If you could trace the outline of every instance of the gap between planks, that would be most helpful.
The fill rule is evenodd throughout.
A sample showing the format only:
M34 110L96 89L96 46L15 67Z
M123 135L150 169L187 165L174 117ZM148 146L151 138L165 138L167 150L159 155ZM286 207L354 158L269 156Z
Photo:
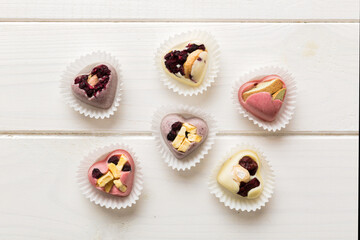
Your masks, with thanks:
M22 138L33 137L121 137L152 137L152 133L149 131L133 131L129 132L121 131L0 131L0 139L18 137ZM280 132L270 132L248 131L222 131L217 133L217 137L247 136L265 136L263 137L272 136L328 136L326 137L335 136L359 136L359 131L338 131L334 132L322 131L315 132L309 131Z
M53 23L51 22L58 23L179 23L183 22L190 23L360 23L360 19L201 19L197 20L191 19L36 19L28 18L30 19L14 18L0 18L0 23Z

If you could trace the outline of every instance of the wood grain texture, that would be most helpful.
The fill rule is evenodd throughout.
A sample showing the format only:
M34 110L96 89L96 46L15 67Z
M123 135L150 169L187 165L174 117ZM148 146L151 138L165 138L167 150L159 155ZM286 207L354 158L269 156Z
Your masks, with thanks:
M0 185L2 189L0 200L0 240L45 239L90 239L94 240L123 239L257 239L302 240L357 239L359 160L358 154L359 88L359 0L255 0L210 0L206 1L142 0L75 0L0 0ZM133 147L142 164L145 182L143 192L137 204L131 208L118 211L102 208L90 202L81 195L75 181L75 172L80 161L91 149L115 142L125 142ZM158 81L153 56L160 43L171 35L193 29L202 29L213 33L221 48L221 72L214 85L201 97L181 97L166 88ZM214 114L221 128L213 148L197 167L182 173L171 170L164 162L155 148L153 137L149 133L153 111L164 103L175 105L182 103L198 106ZM115 55L121 63L124 83L124 96L118 113L110 119L101 121L87 118L70 109L62 100L58 88L59 78L66 65L79 56L98 50L105 50ZM275 194L262 210L251 213L236 212L227 208L208 192L207 183L208 177L214 166L233 145L243 142L252 143L263 149L276 174ZM270 135L239 115L231 102L229 94L233 83L242 74L254 68L268 65L278 65L289 69L295 75L298 85L298 101L295 115L286 129L277 134Z
M215 0L205 1L198 1L186 0L182 1L168 0L149 1L145 0L134 1L130 0L106 0L102 1L90 0L65 0L61 1L51 0L0 0L0 19L5 20L36 21L42 20L69 21L75 20L86 21L119 21L164 20L177 21L198 20L202 21L251 20L289 20L293 21L298 20L354 20L359 19L358 8L359 10L359 0L320 0L316 1L308 0L274 0L270 1L264 0L233 0L219 1Z
M163 104L186 104L198 106L214 114L218 121L221 132L242 132L247 131L263 133L263 131L238 114L231 100L230 93L233 82L242 74L254 68L270 65L278 65L289 69L295 77L298 85L297 109L294 118L283 132L357 132L359 116L358 108L359 88L359 24L301 24L207 23L201 24L187 23L0 23L0 73L2 77L0 84L2 91L0 95L0 131L108 132L149 132L153 111ZM173 34L191 29L204 29L214 34L221 48L221 71L214 85L204 95L192 97L179 96L163 86L158 77L154 64L154 54L159 44ZM105 50L115 55L121 63L124 86L124 95L118 112L110 119L101 121L86 118L74 111L63 102L59 93L58 85L61 73L70 62L79 56L97 50Z
M180 173L172 170L164 163L155 149L153 137L96 137L20 136L0 136L0 158L2 194L0 200L0 239L185 239L236 239L240 237L246 239L356 239L357 219L358 173L357 136L334 137L326 136L314 137L300 136L278 137L243 137L239 136L218 138L210 154L196 167L190 171ZM139 201L134 207L120 211L108 210L91 203L80 194L74 177L78 165L83 156L91 149L115 142L125 142L133 147L142 164L145 181L144 189ZM261 147L273 167L276 175L275 195L261 211L247 213L232 211L219 202L207 189L207 180L210 172L231 146L245 141Z

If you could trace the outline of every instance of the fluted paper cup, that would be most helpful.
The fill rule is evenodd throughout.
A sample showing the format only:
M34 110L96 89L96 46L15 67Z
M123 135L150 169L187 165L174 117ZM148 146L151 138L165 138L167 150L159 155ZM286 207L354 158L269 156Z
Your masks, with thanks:
M192 31L185 32L172 36L167 40L161 44L157 51L155 55L155 63L160 79L166 87L177 93L181 95L188 96L196 95L201 94L207 90L212 84L215 80L218 74L220 67L220 50L218 45L216 41L213 36L209 33L205 31L196 30ZM173 47L177 45L192 40L200 40L205 46L208 52L208 65L205 76L202 83L198 86L194 87L184 84L172 78L166 74L162 66L162 62L164 57Z
M286 127L286 126L290 121L295 112L296 104L297 89L295 80L291 73L284 69L280 67L274 66L269 66L255 69L241 76L240 79L235 82L232 89L232 100L240 114L247 118L255 124L264 129L268 131L276 131ZM269 75L276 75L280 76L286 85L286 95L282 105L274 121L270 122L265 121L258 118L253 115L246 110L240 103L238 97L238 91L242 85L249 81L260 79Z
M275 186L275 175L272 168L261 150L250 144L244 143L238 145L234 147L225 155L223 159L216 164L216 166L210 176L208 186L211 194L214 194L225 206L238 211L240 210L249 212L251 211L255 211L265 206L273 194ZM254 199L248 199L241 196L233 193L226 189L217 182L217 176L223 164L230 158L235 154L242 150L251 150L257 153L260 161L261 166L260 170L260 174L263 178L264 186L260 196Z
M163 106L156 110L153 116L152 123L152 132L155 139L156 146L165 162L169 165L168 166L179 171L189 169L199 163L204 157L208 152L211 148L215 141L215 137L217 132L217 124L212 115L198 108L184 105L181 105L176 107L172 106ZM167 114L177 114L181 115L185 117L192 116L197 117L203 119L207 123L208 129L208 133L207 137L203 143L195 150L186 157L182 159L177 159L171 152L161 134L161 130L160 128L162 120Z
M113 144L98 148L92 151L86 155L80 163L78 169L76 173L76 179L80 189L81 193L92 202L103 207L114 209L118 209L130 207L135 204L141 194L143 187L143 178L142 169L139 161L136 156L134 151L129 146L125 144L120 143L118 144ZM88 175L88 170L95 162L103 160L108 154L117 149L122 149L127 151L132 157L134 161L135 165L135 169L133 186L131 191L129 195L125 197L114 196L104 192L97 189L89 182Z
M120 104L122 87L123 83L122 82L121 70L120 65L117 59L109 53L98 51L80 57L73 62L68 65L66 69L63 73L60 82L60 92L65 102L73 109L81 114L91 118L99 119L110 118L117 110ZM116 71L118 79L115 96L114 100L110 108L106 109L97 108L87 104L81 101L73 95L72 91L71 86L75 79L78 74L86 67L90 65L94 65L95 66L101 64L108 64L112 66Z

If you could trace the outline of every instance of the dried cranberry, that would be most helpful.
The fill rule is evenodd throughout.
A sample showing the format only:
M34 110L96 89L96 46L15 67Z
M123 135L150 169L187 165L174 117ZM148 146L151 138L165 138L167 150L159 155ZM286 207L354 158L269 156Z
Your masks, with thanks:
M247 196L249 191L254 188L258 187L260 184L259 180L257 178L253 178L253 179L246 183L245 182L241 182L240 184L240 188L238 194L244 197L246 197Z
M177 133L174 131L172 130L168 133L167 138L169 141L173 141L176 137Z
M175 50L165 55L164 60L165 58L165 65L168 70L172 73L176 74L177 73L184 75L183 66L188 56L188 52L186 50L182 51Z
M205 46L203 44L199 45L195 44L188 44L186 48L187 49L181 50L183 51L175 50L173 51L168 53L164 56L166 69L167 68L172 74L180 73L181 75L185 75L183 67L183 65L186 61L189 54L198 49L205 50Z
M79 83L79 88L82 89L86 88L87 84L86 81L83 81Z
M87 80L89 75L82 75L75 78L74 83L75 84L79 84L79 88L84 90L89 98L93 97L91 96L96 96L97 93L103 90L106 86L110 78L111 71L107 66L102 64L97 66L92 69L91 74L92 75L96 75L99 79L99 81L94 87L88 84Z
M253 176L256 172L258 168L258 166L256 162L251 158L249 156L245 156L239 161L239 165L243 167L248 170L251 176Z
M171 127L172 130L175 131L179 131L181 128L183 123L179 121L174 123L173 123Z
M131 171L131 166L128 162L126 163L125 164L122 169L122 171Z
M205 50L205 46L203 44L199 45L195 44L188 44L187 47L187 51L188 53L192 53L194 51L199 49L204 51Z
M112 163L116 165L118 164L119 160L119 156L113 156L109 158L108 163Z
M86 89L86 93L89 98L93 96L95 92L95 90L93 89Z
M74 80L75 84L79 84L81 82L85 80L87 80L88 76L89 75L83 75L76 77L75 82Z
M103 176L103 175L99 169L98 168L94 168L92 172L92 177L98 179L102 176Z
M97 75L98 78L100 78L106 75L110 75L110 70L107 66L102 64L102 65L97 66L92 70L91 75Z
M172 56L172 52L170 52L163 57L167 60Z

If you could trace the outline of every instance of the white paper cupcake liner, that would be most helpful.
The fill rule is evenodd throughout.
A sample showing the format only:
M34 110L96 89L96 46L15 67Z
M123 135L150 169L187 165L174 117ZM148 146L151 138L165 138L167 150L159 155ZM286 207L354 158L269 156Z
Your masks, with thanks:
M60 92L63 98L68 105L76 111L82 114L91 118L100 119L108 118L116 112L120 102L121 98L122 85L123 85L120 65L117 59L113 56L106 52L98 51L80 57L73 62L69 64L64 72L63 72L60 83ZM113 103L110 108L106 109L97 108L89 105L81 101L74 96L72 92L71 86L75 78L80 72L84 67L96 63L105 63L109 64L115 68L118 78L116 93Z
M276 131L286 127L293 115L295 111L296 106L296 100L297 90L296 83L293 76L286 70L280 67L272 66L267 66L269 67L264 67L253 70L241 76L239 80L234 83L232 90L232 98L234 103L240 114L252 121L256 125L266 130L275 132ZM285 83L287 88L286 95L281 108L277 115L275 120L271 122L267 122L260 119L256 117L247 111L240 103L238 99L238 92L240 87L245 83L252 80L260 79L269 75L279 75Z
M237 211L255 211L260 208L264 206L268 202L272 195L274 190L275 184L275 176L273 170L262 151L261 151L256 147L247 143L243 143L234 147L226 154L222 160L217 163L215 168L210 177L209 182L209 187L210 193L215 195L219 200L221 202L226 206ZM234 194L223 187L218 183L216 179L219 172L224 162L240 150L251 150L257 153L259 157L261 164L260 173L263 179L264 185L263 191L259 197L254 199L248 199Z
M165 162L169 165L168 166L179 171L189 169L199 163L202 158L206 155L211 148L215 141L215 137L217 132L217 125L212 115L205 112L200 109L194 107L183 105L175 107L171 106L163 106L156 110L153 116L152 123L152 132L155 139L156 146ZM167 115L172 113L182 115L186 117L190 115L201 118L207 123L208 129L208 135L205 141L193 152L186 157L182 159L178 159L173 155L162 137L160 127L162 119Z
M196 95L201 94L207 90L215 80L218 74L220 67L220 50L218 45L216 41L213 36L209 33L204 31L197 30L193 31L189 31L174 35L160 45L155 55L155 63L158 70L161 81L170 89L177 93L181 95L188 96ZM175 46L182 43L191 40L200 40L205 46L208 52L208 65L207 69L206 74L203 81L199 86L195 87L189 86L178 81L168 76L163 69L161 61L166 54Z
M116 208L119 209L123 208L130 207L138 200L140 195L143 188L143 178L142 169L140 163L137 158L134 152L128 145L119 143L120 144L114 144L98 148L92 151L87 155L84 158L80 163L76 175L76 179L80 189L81 193L92 202L103 207L114 209ZM119 197L108 194L97 189L92 185L90 183L88 179L88 171L92 164L96 162L104 159L108 154L117 149L122 149L127 151L131 155L133 159L135 164L135 168L134 179L132 190L128 196L124 197Z

